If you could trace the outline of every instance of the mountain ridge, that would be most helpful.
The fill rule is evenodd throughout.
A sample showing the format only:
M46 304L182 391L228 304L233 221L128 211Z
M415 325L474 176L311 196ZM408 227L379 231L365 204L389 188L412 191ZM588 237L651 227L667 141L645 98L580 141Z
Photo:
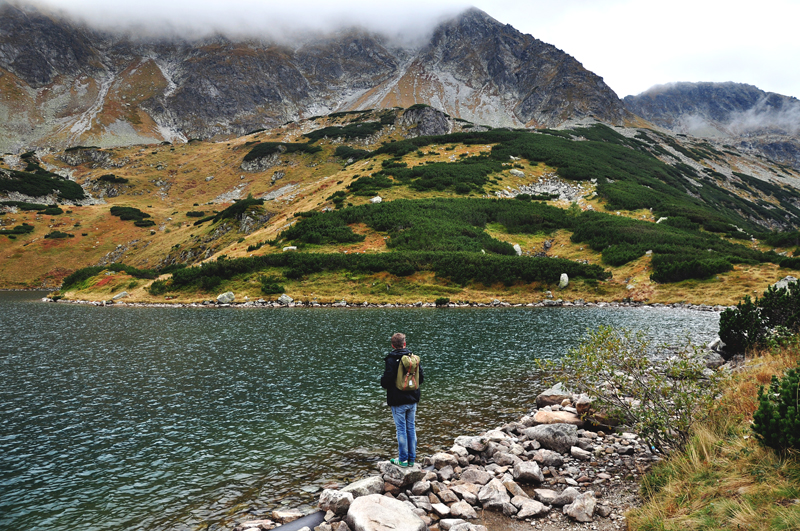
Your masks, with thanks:
M475 8L439 25L425 44L415 49L401 49L388 38L362 30L343 30L328 36L301 42L296 48L260 40L235 41L221 36L197 41L133 39L87 28L31 10L24 10L5 4L0 9L0 86L10 96L0 103L0 113L9 118L0 134L0 149L16 152L34 147L62 148L80 144L114 145L233 136L314 115L371 108L407 107L417 103L430 104L455 117L494 126L555 126L567 120L592 115L610 124L633 119L609 86L568 54L499 22Z

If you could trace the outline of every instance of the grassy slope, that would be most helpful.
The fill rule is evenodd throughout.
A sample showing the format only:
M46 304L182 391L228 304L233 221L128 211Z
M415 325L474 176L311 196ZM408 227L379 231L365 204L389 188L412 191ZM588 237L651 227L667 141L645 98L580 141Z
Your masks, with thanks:
M788 531L800 529L800 455L796 452L782 455L759 444L750 429L753 414L757 408L757 390L760 385L768 385L773 375L782 376L785 370L797 366L800 356L798 337L788 345L755 353L741 372L737 372L709 421L697 427L692 441L685 453L671 457L648 474L643 483L642 491L646 498L644 506L627 514L629 529L653 531L703 530L714 531L738 529Z
M238 167L253 141L303 141L301 133L327 125L347 124L351 117L341 116L294 124L221 143L192 142L188 144L139 146L109 150L114 160L129 160L122 168L92 168L90 163L73 169L79 184L107 173L130 179L129 189L103 206L69 207L70 213L54 217L26 213L8 214L1 219L9 227L26 221L37 227L33 233L12 240L0 236L0 288L55 286L66 274L82 266L95 265L121 245L124 263L141 268L157 268L168 255L179 260L182 254L239 257L281 250L267 245L251 253L247 247L276 237L286 225L296 220L295 213L333 205L325 198L342 190L356 177L379 170L385 155L347 165L332 155L337 144L322 140L322 153L281 156L283 163L262 173L246 173ZM289 295L297 299L326 301L342 299L375 302L413 302L447 296L454 300L487 301L498 298L516 303L543 300L546 290L554 291L555 298L606 301L630 299L653 302L734 303L745 294L763 291L769 284L791 272L770 264L755 266L737 265L733 271L705 281L686 281L675 284L656 284L650 281L649 257L643 257L621 267L611 269L614 278L595 287L577 280L562 292L548 285L486 286L479 285L457 286L424 272L401 279L390 275L317 274L302 280L283 282ZM208 223L196 228L185 212L199 209L209 214L223 209L228 204L206 204L219 195L245 184L241 197L251 193L256 197L289 184L297 185L290 197L266 203L265 208L273 216L264 227L248 235L234 230L218 237ZM520 244L526 254L540 252L545 239L555 240L548 255L600 263L600 255L585 245L569 242L570 233L562 229L553 235L507 235L502 227L491 225L486 231L497 239ZM403 158L410 166L428 161L449 162L491 151L490 145L440 145L423 147L424 157L409 154ZM510 164L485 188L486 192L523 185L557 169L521 160L525 178L512 176ZM358 225L354 230L367 236L364 242L314 246L314 252L385 252L384 235ZM232 289L240 299L261 297L257 278L229 281L211 293L176 293L178 301L201 300L215 296L221 289ZM121 221L107 212L111 205L133 206L151 214L157 225L151 229L135 227L131 221ZM415 192L407 187L396 187L380 192L385 201L402 198L453 197L452 191ZM81 292L82 298L106 299L116 287L107 285ZM75 234L75 239L43 240L44 234L55 229ZM602 211L603 203L588 193L580 206ZM132 300L154 300L143 289L147 282L132 290ZM620 212L624 216L655 221L649 211ZM729 163L736 169L747 160L731 155ZM366 197L348 196L347 203L366 204ZM44 162L67 168L54 156L46 156ZM272 185L270 178L276 170L287 175ZM402 139L402 130L380 140ZM550 202L565 209L569 204Z

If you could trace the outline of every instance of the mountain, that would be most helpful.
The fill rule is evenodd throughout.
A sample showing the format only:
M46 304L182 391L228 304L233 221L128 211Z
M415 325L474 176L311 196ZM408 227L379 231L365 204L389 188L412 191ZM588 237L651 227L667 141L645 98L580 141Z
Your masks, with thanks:
M620 124L633 118L604 81L561 50L502 24L475 8L437 26L426 43L412 47L398 45L385 37L362 29L341 30L324 38L304 36L294 47L264 40L233 41L223 35L198 41L136 38L94 30L33 8L3 4L0 8L0 93L7 95L0 100L0 150L18 152L36 147L107 146L177 140L226 138L329 112L429 104L459 119L487 125L553 127L569 120L591 115L608 123Z
M658 86L636 96L626 96L623 101L628 110L657 125L678 133L713 139L735 145L741 149L760 154L778 162L800 169L800 99L763 91L751 85L736 83L694 83L683 82Z

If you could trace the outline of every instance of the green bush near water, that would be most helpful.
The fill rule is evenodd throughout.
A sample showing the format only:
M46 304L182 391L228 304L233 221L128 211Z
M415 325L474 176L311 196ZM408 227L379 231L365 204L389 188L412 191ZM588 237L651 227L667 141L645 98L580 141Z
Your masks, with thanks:
M752 428L758 439L765 445L779 451L794 450L800 450L800 363L797 368L789 369L781 379L773 375L769 387L760 386L758 393L759 406L753 416Z
M114 263L107 266L93 266L80 269L74 272L65 278L60 289L63 291L77 287L80 284L104 271L124 272L136 278L149 279L155 279L159 275L155 271L149 270L141 270L132 266L118 263Z

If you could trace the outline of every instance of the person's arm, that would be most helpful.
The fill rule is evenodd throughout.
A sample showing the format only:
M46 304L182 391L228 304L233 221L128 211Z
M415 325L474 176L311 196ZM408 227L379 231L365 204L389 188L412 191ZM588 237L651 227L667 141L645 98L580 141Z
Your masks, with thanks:
M420 387L424 382L424 374L422 366L420 362L419 369L419 375L420 379L419 383Z
M388 356L385 360L385 370L381 378L381 387L388 389L395 383L397 371L397 367L394 363L394 359Z

